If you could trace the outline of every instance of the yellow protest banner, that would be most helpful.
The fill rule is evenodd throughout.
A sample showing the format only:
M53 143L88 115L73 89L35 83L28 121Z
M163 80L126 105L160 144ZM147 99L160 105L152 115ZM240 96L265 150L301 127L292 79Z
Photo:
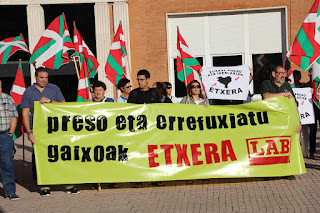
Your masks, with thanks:
M82 183L135 182L192 179L246 177L264 177L302 174L306 172L296 129L299 123L299 119L294 99L281 97L247 104L228 106L211 106L207 107L194 105L158 104L141 105L113 103L61 103L45 104L35 103L34 125L36 165L39 185Z

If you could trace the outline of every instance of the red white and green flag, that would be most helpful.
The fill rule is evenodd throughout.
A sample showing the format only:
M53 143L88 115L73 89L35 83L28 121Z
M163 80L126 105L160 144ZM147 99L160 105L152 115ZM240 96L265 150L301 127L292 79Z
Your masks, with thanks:
M73 39L75 50L75 57L78 58L82 59L81 55L83 55L87 63L89 75L88 74L89 78L93 78L96 75L99 64L96 58L93 54L89 48L86 44L81 34L78 30L76 26L75 22L73 22L74 28L74 35Z
M4 39L5 40L0 41L0 64L4 64L8 61L9 57L13 55L15 52L20 50L26 52L30 54L30 52L27 46L23 36L21 33L20 35L16 37L12 37Z
M269 61L266 55L264 54L260 54L259 56L258 54L257 61L256 70L259 71L267 64L269 63Z
M87 73L88 73L86 61L84 58L83 61L80 72L80 78L78 84L77 98L77 102L85 102L89 99L93 99L92 98L90 90L90 84L89 79Z
M315 0L315 1L309 13L303 23L290 49L287 54L287 57L304 71L311 67L311 66L320 55L320 10L319 6L320 0Z
M114 37L113 43L111 45L110 51L105 68L105 74L107 79L111 81L114 85L117 85L119 80L122 78L126 77L126 62L125 57L127 54L124 36L121 21L120 23L116 33Z
M61 15L54 19L45 31L35 47L33 53L29 62L33 64L36 63L37 67L42 66L52 69L58 69L60 66L69 62L69 55L68 51L74 51L74 46L71 39L66 22L64 13Z
M22 111L20 107L21 102L23 94L26 89L25 84L22 67L21 65L21 61L20 60L19 64L14 82L12 86L11 93L10 92L12 99L13 99L17 110L19 115L18 122L13 139L15 140L16 139L22 134L23 134L22 115L21 113Z
M314 63L312 67L312 82L313 92L312 97L314 102L318 107L320 110L320 104L318 100L316 100L316 94L320 94L320 84L319 86L320 80L320 58L318 58Z
M190 50L190 49L181 35L179 31L179 28L177 26L177 76L180 81L185 82L185 77L183 67L183 63L185 67L186 76L187 80L187 84L191 82L193 80L200 80L199 75L199 73L198 73L201 68L201 66L196 58L194 58Z

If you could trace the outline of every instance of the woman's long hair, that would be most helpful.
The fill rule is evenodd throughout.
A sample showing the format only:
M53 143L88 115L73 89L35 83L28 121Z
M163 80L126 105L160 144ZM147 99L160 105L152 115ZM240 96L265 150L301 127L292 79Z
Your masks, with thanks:
M164 94L165 87L163 83L159 82L158 82L153 83L157 86L156 87L155 89L158 93L161 98L162 98L162 97Z
M166 92L167 87L171 86L170 87L173 85L169 82L163 82L163 83L165 87L164 88L163 95L167 97L168 95L167 90Z
M194 80L190 82L187 86L187 95L188 93L191 98L192 96L192 91L191 93L192 88L193 87L191 87L193 83L198 83L199 86L200 84L200 90L199 97L202 99L204 99L202 92L201 85L199 81L198 80Z

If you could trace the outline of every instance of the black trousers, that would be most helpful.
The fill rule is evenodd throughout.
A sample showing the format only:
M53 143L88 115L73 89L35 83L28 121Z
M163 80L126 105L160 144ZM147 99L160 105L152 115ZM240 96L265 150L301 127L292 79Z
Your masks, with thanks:
M320 109L314 104L315 123L314 124L310 124L308 125L310 129L309 140L310 146L309 151L310 155L314 155L316 150L316 142L317 126L318 121L320 126Z

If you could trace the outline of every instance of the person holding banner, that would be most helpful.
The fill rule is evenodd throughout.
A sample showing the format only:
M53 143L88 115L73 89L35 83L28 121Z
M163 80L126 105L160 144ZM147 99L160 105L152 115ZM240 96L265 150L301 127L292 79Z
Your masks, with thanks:
M121 94L117 99L117 103L127 103L129 95L131 91L132 85L130 84L130 80L126 78L123 78L119 80L117 87L121 92Z
M142 104L151 103L161 103L161 101L160 97L158 93L154 88L150 88L149 86L150 74L148 70L140 70L137 74L137 79L139 87L130 92L128 100L127 104L128 103ZM159 186L164 186L166 185L162 182L156 182L152 184L154 185ZM135 183L135 188L142 188L142 183Z
M161 103L161 100L159 95L155 89L149 87L150 74L149 71L145 70L140 70L137 74L137 79L139 86L139 87L131 91L129 95L128 101L127 103L145 104L146 103Z
M105 97L106 92L107 88L105 84L106 83L104 83L100 81L96 81L93 85L93 91L94 97L92 99L92 103L93 102L113 102L115 101L111 98ZM87 100L90 102L91 100Z
M2 83L0 80L0 141L0 171L2 183L4 191L5 197L7 197L11 200L16 200L20 197L14 193L16 193L16 189L14 173L13 160L13 146L14 148L13 135L17 125L18 117L18 113L15 106L13 99L8 95L2 92Z
M49 103L66 102L58 86L54 85L55 84L48 83L48 73L47 69L43 67L36 68L35 77L36 83L26 89L23 95L21 103L23 123L24 127L25 127L28 138L33 144L36 144L32 129L33 127L34 101L38 101L42 104ZM50 196L50 187L46 186L40 186L40 196ZM73 185L69 185L65 187L67 193L77 194L81 192ZM32 169L34 178L36 179L36 174L35 157L33 152L32 155Z
M290 98L295 98L293 91L289 83L285 81L286 74L287 74L285 69L282 65L277 65L271 74L272 74L272 80L266 80L262 82L261 87L261 91L262 99L266 99L283 96ZM300 132L301 128L301 123L300 123L296 131L298 133Z
M271 74L272 74L272 80L266 80L262 82L261 87L261 91L262 99L268 99L276 97L284 96L289 98L295 98L293 91L289 83L285 81L285 76L286 78L287 73L284 67L280 65L277 65ZM282 178L290 180L295 180L295 178L292 174L291 176L285 176ZM301 127L301 122L299 122L299 124L296 130L297 134L301 131L302 125ZM269 180L271 178L265 178L265 180ZM300 117L299 116L299 121L300 121Z
M166 89L165 85L161 82L155 82L152 87L153 88L157 91L161 99L161 103L172 103L171 99L169 99L166 95L165 97L164 92Z
M200 82L197 80L192 80L187 86L187 96L184 96L180 103L181 104L188 104L203 105L206 107L210 106L208 105L209 102L203 95ZM189 184L192 184L193 181L191 180L187 180L188 185Z
M199 82L200 81L194 80L190 82L187 87L187 96L184 96L180 103L181 104L190 104L203 105L208 106L209 104L208 100L203 96L201 86Z
M176 103L176 104L180 103L179 99L176 97L171 95L172 93L172 84L169 82L163 82L164 86L165 84L164 96L168 97L172 102L172 103Z
M286 73L286 71L283 66L279 65L274 68L276 69L272 71L272 80L266 80L262 82L261 87L261 94L263 99L267 99L276 97L283 96L290 98L294 97L294 94L292 89L289 83L285 81Z

